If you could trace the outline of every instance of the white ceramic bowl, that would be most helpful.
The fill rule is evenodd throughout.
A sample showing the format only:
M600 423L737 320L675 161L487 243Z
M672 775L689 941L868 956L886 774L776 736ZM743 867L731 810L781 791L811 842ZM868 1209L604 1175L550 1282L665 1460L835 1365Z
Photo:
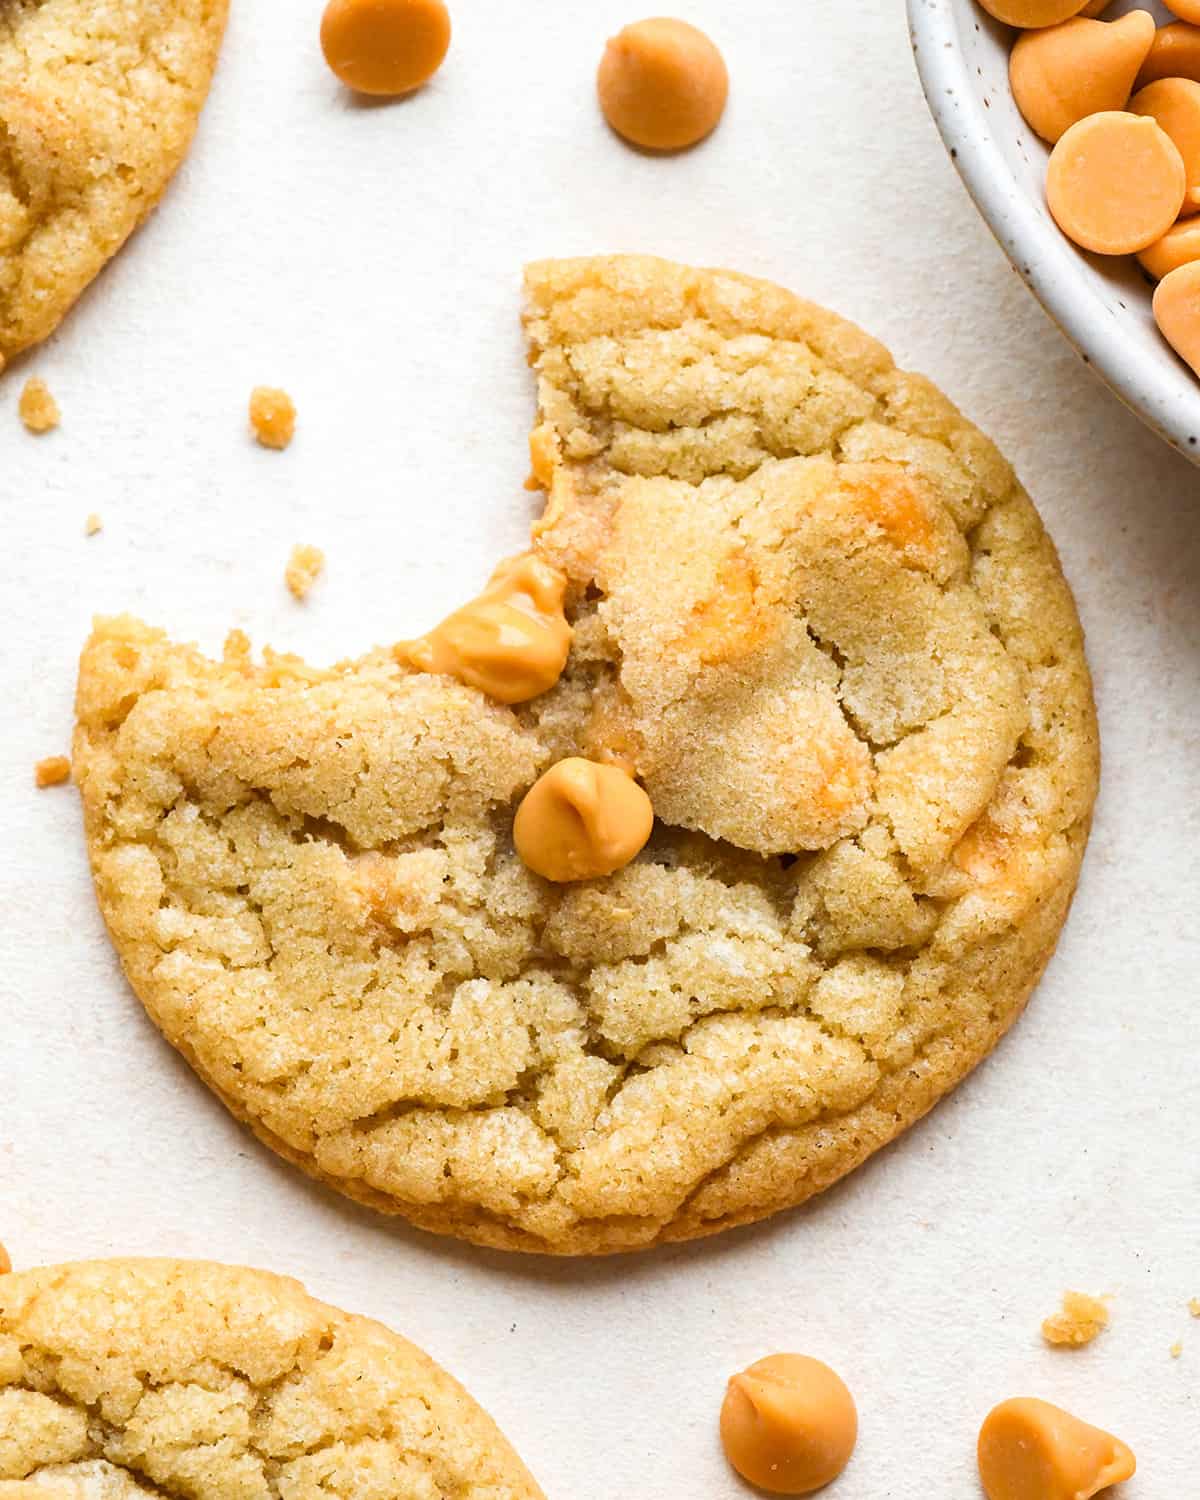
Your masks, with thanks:
M1048 150L1022 120L1011 97L1006 68L1013 32L991 19L973 0L907 0L910 32L918 70L933 117L970 194L1018 272L1081 355L1122 401L1181 453L1200 465L1200 382L1174 354L1153 325L1149 286L1134 261L1091 256L1075 248L1059 231L1045 206L1044 181ZM1140 0L1162 20L1171 18L1154 0ZM1136 7L1131 0L1119 0L1105 17Z

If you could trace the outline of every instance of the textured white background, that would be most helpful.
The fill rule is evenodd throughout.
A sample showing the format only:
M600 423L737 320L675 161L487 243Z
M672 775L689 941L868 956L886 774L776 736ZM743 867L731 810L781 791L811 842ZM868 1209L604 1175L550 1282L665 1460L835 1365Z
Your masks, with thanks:
M1094 381L1029 297L978 220L925 115L897 0L689 0L685 10L725 47L734 85L726 122L710 144L679 160L648 159L622 147L597 120L591 78L605 36L632 17L628 0L457 0L453 54L431 89L396 106L355 106L325 71L316 46L318 0L237 0L224 58L194 152L162 208L49 344L0 380L0 490L4 504L4 732L0 739L0 1234L18 1264L120 1252L210 1256L298 1273L317 1293L395 1324L461 1376L512 1437L553 1500L739 1495L716 1445L715 1416L727 1372L779 1346L815 1353L840 1368L860 1400L862 1440L838 1500L957 1500L974 1495L973 1437L991 1403L1016 1392L1055 1398L1126 1436L1142 1460L1129 1500L1178 1500L1195 1489L1200 1335L1184 1304L1200 1292L1197 919L1200 862L1200 475L1158 443ZM1061 948L1026 1018L990 1063L903 1141L807 1210L694 1247L600 1263L504 1258L406 1231L315 1188L251 1141L159 1038L120 978L92 901L73 790L32 791L33 760L68 745L75 657L93 612L127 609L215 648L229 626L324 660L418 630L474 590L497 555L520 546L532 505L522 489L532 397L518 332L518 272L527 257L642 249L765 274L843 310L944 386L1013 457L1057 538L1087 625L1104 729L1105 784L1080 894ZM1040 1346L1038 1324L1066 1285L1115 1294L1113 1329L1088 1351L1056 1354ZM284 384L301 411L298 439L284 456L259 451L244 435L245 396L255 382ZM36 442L17 425L16 391L30 371L47 377L64 410L62 431ZM302 608L284 592L282 564L296 539L325 546L329 572ZM95 509L105 530L85 541L82 522Z

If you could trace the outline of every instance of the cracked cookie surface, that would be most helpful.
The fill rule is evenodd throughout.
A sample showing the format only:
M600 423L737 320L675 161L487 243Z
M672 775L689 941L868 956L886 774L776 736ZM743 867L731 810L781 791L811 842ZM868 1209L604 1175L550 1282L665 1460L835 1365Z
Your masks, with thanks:
M0 6L0 362L48 336L87 286L157 202L187 150L208 90L226 20L226 0L6 0Z
M926 380L897 370L883 348L846 322L763 282L638 257L537 264L527 272L527 326L540 389L533 466L548 495L536 546L569 575L573 649L557 687L513 710L447 678L414 673L385 648L327 670L275 655L256 665L238 636L218 663L129 618L99 622L81 663L74 762L100 904L130 982L165 1035L264 1142L340 1191L428 1228L507 1248L573 1253L617 1251L711 1232L801 1202L844 1174L918 1118L980 1060L1019 1013L1056 942L1076 881L1097 784L1097 732L1079 622L1051 542L1004 460ZM610 878L557 888L529 872L513 852L512 815L526 789L555 759L604 751L626 757L650 792L660 821L637 861Z
M183 1496L196 1500L449 1500L541 1500L541 1492L491 1420L456 1382L414 1346L381 1325L322 1304L291 1279L253 1270L198 1262L120 1260L51 1267L0 1277L0 1500L131 1500Z

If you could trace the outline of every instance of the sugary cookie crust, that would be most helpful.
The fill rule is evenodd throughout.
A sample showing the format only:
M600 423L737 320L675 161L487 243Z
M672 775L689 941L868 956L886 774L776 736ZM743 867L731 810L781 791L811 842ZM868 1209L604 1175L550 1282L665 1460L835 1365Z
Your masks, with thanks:
M198 1262L124 1260L66 1265L0 1277L0 1500L114 1500L201 1495L240 1500L432 1500L540 1500L542 1493L493 1423L456 1382L416 1348L381 1325L316 1302L296 1281L257 1271ZM21 1493L16 1482L29 1479L39 1486Z
M324 671L272 654L258 667L239 638L217 664L130 619L100 622L82 657L74 760L100 903L132 985L165 1035L267 1144L338 1190L425 1227L508 1249L601 1253L708 1233L804 1201L910 1125L982 1058L1017 1015L1054 947L1077 877L1097 782L1097 733L1080 627L1051 542L1004 460L925 380L897 370L883 348L843 321L763 282L633 257L532 266L527 319L540 386L534 468L550 492L538 546L572 577L573 654L556 689L514 712L449 679L413 674L384 649ZM514 856L510 819L523 792L552 760L606 749L634 759L662 820L646 852L614 878L551 888Z
M50 334L85 287L155 205L188 148L209 87L226 18L226 0L7 0L0 8L0 363Z

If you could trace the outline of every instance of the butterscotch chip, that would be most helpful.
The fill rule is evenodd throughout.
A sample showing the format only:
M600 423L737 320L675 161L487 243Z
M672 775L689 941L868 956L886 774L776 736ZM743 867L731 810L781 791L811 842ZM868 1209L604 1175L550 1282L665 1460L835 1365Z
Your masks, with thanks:
M1047 168L1047 205L1060 228L1075 243L1098 254L1119 255L1141 251L1162 237L1176 220L1184 203L1187 184L1184 162L1174 142L1152 118L1123 111L1106 111L1087 116L1069 127L1056 143Z
M508 560L495 570L484 591L424 636L395 646L397 658L422 671L444 673L479 689L498 702L512 704L528 701L549 690L558 680L567 661L572 633L563 611L567 577L532 552Z
M60 412L56 401L43 380L32 376L26 382L20 395L18 409L21 421L29 432L40 435L55 429L60 424Z
M1061 1311L1045 1319L1041 1326L1042 1337L1050 1344L1080 1347L1090 1343L1108 1326L1110 1319L1109 1310L1103 1300L1080 1292L1067 1291L1063 1294Z
M1153 315L1160 331L1175 351L1191 368L1194 373L1200 375L1200 260L1191 260L1169 271L1159 282L1152 300Z
M1090 0L978 0L983 8L996 18L1012 26L1022 28L1042 28L1056 25L1080 13L1088 4Z
M305 599L323 570L325 562L325 554L320 548L305 544L298 544L292 549L285 571L285 582L292 595L301 601Z
M35 783L38 788L42 789L61 784L69 780L71 773L71 761L67 756L57 755L39 760L35 766Z
M259 386L252 391L249 404L249 415L252 431L260 445L277 450L287 449L294 436L296 421L296 408L290 396L281 389Z
M1136 80L1136 85L1139 89L1152 82L1165 77L1181 77L1200 81L1200 26L1179 21L1158 28L1149 53Z
M226 17L227 0L121 0L117 5L78 0L31 3L4 3L0 25L0 368L13 354L48 337L80 294L157 203L188 148L210 85Z
M762 1359L729 1380L720 1418L721 1439L730 1464L749 1482L771 1494L808 1495L832 1482L846 1468L857 1442L858 1420L854 1400L841 1378L823 1362L801 1355L781 1354Z
M1033 1398L1016 1398L1002 1403L990 1412L980 1431L977 1453L980 1476L987 1500L1089 1500L1101 1491L1132 1476L1137 1468L1134 1454L1122 1441L1049 1403Z
M1073 123L1095 112L1125 109L1136 77L1156 35L1153 17L1147 11L1134 11L1111 23L1077 17L1050 28L1025 32L1017 41L1010 56L1009 73L1014 99L1024 118L1042 138L1054 144Z
M401 95L422 86L440 68L451 42L450 17L443 0L329 0L321 24L321 44L328 65L341 81L358 92L375 95Z
M601 108L610 126L630 142L648 149L677 150L696 144L714 130L724 111L728 94L728 74L722 55L706 34L684 21L656 17L629 25L608 42L598 73L597 85Z
M654 816L651 801L626 770L613 764L595 762L581 757L569 757L550 768L534 783L517 810L513 828L514 846L526 866L546 879L562 883L608 876L628 865L644 847L653 828Z
M1179 267L1200 259L1200 216L1182 219L1171 227L1162 238L1138 254L1138 260L1147 273L1158 281Z
M1200 207L1200 83L1189 79L1171 78L1156 81L1139 90L1128 103L1131 112L1152 117L1174 142L1184 162L1187 186L1185 212Z
M1078 619L1051 542L1007 463L944 397L845 321L763 281L636 256L540 263L526 273L527 323L539 393L538 454L547 493L536 554L566 578L567 664L550 690L510 707L447 674L413 671L388 645L327 669L282 656L212 660L129 618L98 622L81 660L75 763L98 899L132 985L158 1026L261 1139L332 1187L429 1228L515 1249L602 1253L710 1233L799 1203L850 1170L926 1112L982 1059L1021 1012L1064 923L1087 836L1097 777L1096 724ZM612 875L562 885L539 877L520 858L512 832L517 807L550 766L608 750L631 762L658 818L645 849Z
M102 520L98 513L93 512L88 515L85 521L85 535L90 537L98 533L102 530Z
M249 1499L279 1492L293 1500L450 1500L544 1500L542 1492L497 1427L462 1387L416 1347L380 1323L322 1304L293 1279L216 1263L125 1259L23 1270L0 1278L0 1474L25 1476L24 1494L0 1493L0 1500L145 1500L170 1494Z
M0 1242L0 1275L8 1274L12 1269L12 1264L11 1259L4 1245Z
M1188 1301L1188 1308L1190 1315L1196 1318L1200 1318L1200 1298L1195 1298Z

